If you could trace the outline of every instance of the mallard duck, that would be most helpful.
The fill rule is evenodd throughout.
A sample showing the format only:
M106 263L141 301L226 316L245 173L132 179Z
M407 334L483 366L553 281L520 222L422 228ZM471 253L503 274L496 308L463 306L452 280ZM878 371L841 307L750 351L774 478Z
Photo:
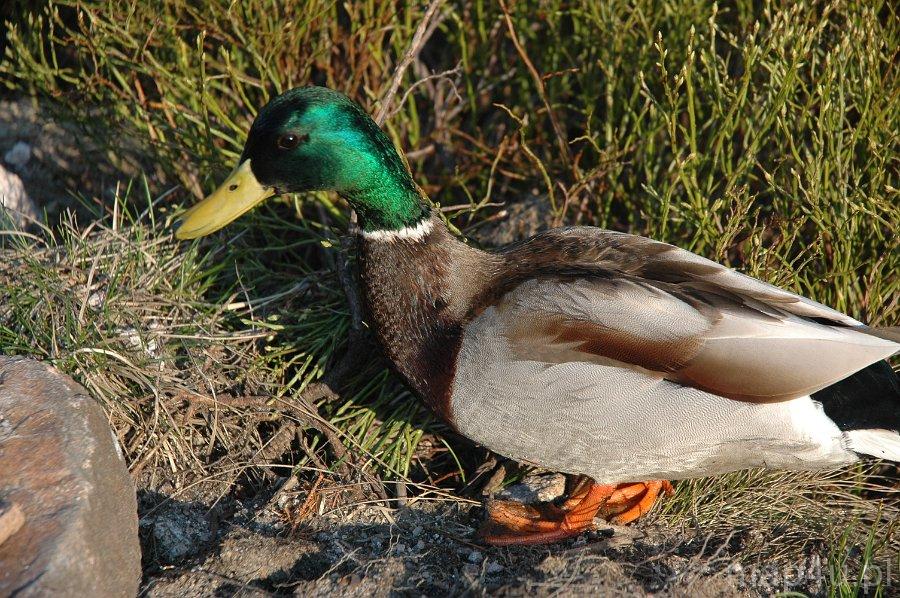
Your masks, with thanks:
M340 93L319 86L293 89L271 100L255 118L237 167L217 190L185 214L175 236L188 240L216 231L273 194L331 189L347 200L360 217L360 276L372 328L396 371L426 404L456 432L508 458L583 477L566 502L553 507L529 508L496 501L481 536L493 544L552 542L581 533L599 512L622 524L638 518L677 480L757 467L803 470L841 466L867 455L900 461L900 383L885 359L900 350L900 328L875 329L828 307L737 272L675 246L634 235L588 227L553 229L495 252L478 250L452 234L433 210L391 142L362 108Z

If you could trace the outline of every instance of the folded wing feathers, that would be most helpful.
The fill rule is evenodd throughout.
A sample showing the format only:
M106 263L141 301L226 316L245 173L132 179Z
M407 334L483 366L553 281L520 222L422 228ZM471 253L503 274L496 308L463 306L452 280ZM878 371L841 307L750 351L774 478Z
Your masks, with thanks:
M670 245L671 251L655 255L656 268L684 272L690 286L706 283L708 291L710 286L736 294L747 300L753 300L798 316L828 320L838 325L861 327L862 323L840 312L821 304L733 270L707 259ZM702 271L698 269L699 264L708 268Z
M585 245L596 244L602 248L587 252L585 258L597 257L596 263L615 271L631 274L649 280L681 284L736 294L748 299L754 299L800 316L827 319L844 326L862 326L861 322L831 308L736 271L700 256L672 245L629 234L583 227L566 230L563 234L575 234Z
M561 276L530 280L516 287L504 298L513 345L522 357L537 352L548 362L611 360L661 373L663 377L734 399L757 402L788 400L814 392L900 350L900 328L869 329L854 319L825 306L744 275L676 247L635 236L592 229L571 229L548 236L557 238L566 259L584 268L591 264L611 276Z

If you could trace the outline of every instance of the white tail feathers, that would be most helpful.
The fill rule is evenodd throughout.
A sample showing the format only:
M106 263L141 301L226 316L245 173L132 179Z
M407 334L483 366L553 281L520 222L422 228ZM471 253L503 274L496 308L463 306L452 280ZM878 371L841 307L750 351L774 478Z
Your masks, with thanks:
M868 429L866 430L855 430L844 433L848 443L848 448L856 452L888 460L900 462L900 433L884 429Z

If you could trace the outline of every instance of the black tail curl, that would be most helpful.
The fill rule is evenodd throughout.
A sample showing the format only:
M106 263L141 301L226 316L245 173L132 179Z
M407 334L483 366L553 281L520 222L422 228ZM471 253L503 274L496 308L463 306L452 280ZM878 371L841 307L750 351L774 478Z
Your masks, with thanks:
M892 369L888 361L879 361L828 387L812 394L812 398L821 403L827 416L835 422L842 431L873 429L886 429L900 432L900 377Z

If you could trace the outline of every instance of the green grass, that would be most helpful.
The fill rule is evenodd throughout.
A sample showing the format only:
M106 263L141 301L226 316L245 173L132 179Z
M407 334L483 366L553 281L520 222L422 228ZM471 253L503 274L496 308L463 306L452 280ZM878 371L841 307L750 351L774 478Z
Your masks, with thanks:
M65 220L34 236L0 236L0 350L49 360L82 382L105 403L135 471L150 487L185 489L210 479L229 484L264 484L268 472L305 471L306 480L335 465L335 456L290 401L326 373L342 348L351 323L334 267L348 214L341 202L325 194L281 198L207 241L176 245L167 228L178 210L211 189L233 165L254 113L268 96L310 81L343 90L374 112L423 10L417 3L311 1L285 18L290 1L266 0L122 3L52 0L46 9L20 17L10 26L0 82L14 92L46 97L60 114L91 122L84 133L108 148L111 158L143 164L149 174L112 200L84 199L97 220ZM449 2L418 61L408 71L386 128L408 156L415 178L463 232L504 216L502 205L535 195L549 204L554 222L595 225L652 236L700 253L878 325L900 323L900 173L897 57L900 21L888 2L722 2L675 0L624 2L516 2L507 21L496 2ZM740 522L788 531L759 545L760 554L777 557L821 541L832 548L834 571L852 571L832 584L837 596L858 594L852 580L868 561L897 553L895 469L856 468L821 476L744 473L683 484L658 516L671 524L724 530ZM480 456L443 431L379 364L358 371L338 401L319 400L319 412L350 446L358 480L411 479L457 489L471 476ZM186 396L275 396L264 405L196 404ZM511 29L543 81L539 87L511 38ZM284 419L307 429L296 439ZM552 121L560 123L564 152Z

